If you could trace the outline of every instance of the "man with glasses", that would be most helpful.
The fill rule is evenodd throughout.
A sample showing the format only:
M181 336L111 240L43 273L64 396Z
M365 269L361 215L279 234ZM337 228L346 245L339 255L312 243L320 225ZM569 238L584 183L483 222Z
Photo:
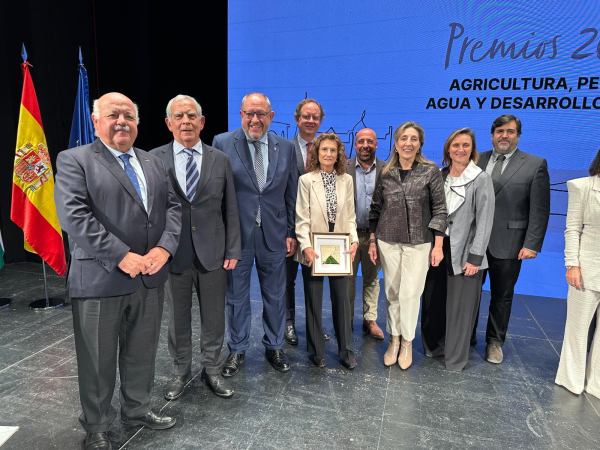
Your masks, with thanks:
M305 174L308 163L308 154L325 114L321 105L315 99L304 99L297 105L294 115L298 128L298 135L291 139L295 146L296 165L298 173L298 177ZM284 338L287 343L291 345L298 345L298 337L295 328L295 281L297 276L299 263L292 258L286 258L287 281L286 286L286 322ZM325 340L329 340L330 336L324 333Z
M222 369L223 376L230 377L238 373L240 365L245 362L245 354L250 345L251 318L250 285L252 266L255 261L263 302L263 342L266 358L277 371L286 372L290 370L290 363L283 350L285 319L285 306L286 258L294 255L297 244L295 237L295 208L298 177L293 143L267 131L274 116L269 99L262 93L250 93L243 98L240 112L242 128L215 136L213 146L229 155L232 168L240 220L242 252L241 259L233 270L227 272L227 295L226 304L229 329L228 345L230 353Z

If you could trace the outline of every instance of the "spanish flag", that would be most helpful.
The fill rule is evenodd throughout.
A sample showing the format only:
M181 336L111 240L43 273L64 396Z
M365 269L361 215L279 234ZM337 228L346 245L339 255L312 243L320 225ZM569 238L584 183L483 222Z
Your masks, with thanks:
M14 166L12 194L11 219L23 230L25 242L24 247L28 252L36 253L56 272L61 276L66 272L66 263L62 233L57 216L54 198L54 178L35 90L30 74L25 49L23 45L23 60L22 69L24 80L20 110Z

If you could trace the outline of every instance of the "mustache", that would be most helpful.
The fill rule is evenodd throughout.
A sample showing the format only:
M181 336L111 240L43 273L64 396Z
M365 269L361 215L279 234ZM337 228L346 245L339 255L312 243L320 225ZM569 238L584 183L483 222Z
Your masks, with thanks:
M128 132L130 131L130 127L127 125L121 125L115 124L114 129L114 131L124 131Z

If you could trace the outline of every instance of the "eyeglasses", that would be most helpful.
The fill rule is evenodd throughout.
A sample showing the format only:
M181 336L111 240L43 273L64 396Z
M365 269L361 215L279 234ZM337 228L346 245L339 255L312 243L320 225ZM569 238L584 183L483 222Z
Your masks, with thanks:
M313 121L320 121L321 117L318 115L309 115L305 114L300 116L305 121L307 121L311 119L311 117Z
M244 114L245 118L250 119L251 119L256 115L259 120L263 120L271 111L265 112L256 112L246 111L242 110L241 112Z

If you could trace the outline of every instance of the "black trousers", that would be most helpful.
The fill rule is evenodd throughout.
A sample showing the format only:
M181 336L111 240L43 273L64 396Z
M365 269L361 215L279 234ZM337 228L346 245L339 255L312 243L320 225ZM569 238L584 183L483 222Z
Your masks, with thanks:
M148 290L142 285L138 291L129 295L104 298L72 298L72 305L79 385L82 413L79 419L87 433L106 432L116 416L116 412L111 403L116 382L117 352L121 385L120 390L121 416L125 418L134 418L142 416L151 410L150 402L154 383L155 361L164 301L164 286Z
M293 256L289 257L286 257L286 326L295 325L295 283L298 272L298 267L299 263L295 261Z
M307 349L310 354L321 356L325 356L325 341L323 333L322 322L323 288L324 276L311 276L312 269L302 264L302 270L306 307L306 323ZM354 354L351 348L352 337L350 305L347 293L348 276L329 276L330 295L332 306L333 323L338 345L338 354L343 361L353 358Z
M200 360L207 373L214 375L219 374L222 362L221 351L225 334L225 311L226 271L222 267L212 271L207 271L196 258L195 264L181 274L170 273L166 286L166 296L169 313L168 344L169 352L173 359L173 365L172 374L178 376L191 376L193 346L192 341L192 288L196 290L199 303L201 323L200 348L201 349Z
M490 279L490 287L491 295L487 327L486 332L486 342L489 344L503 345L505 341L509 323L514 293L514 289L520 273L522 261L517 259L496 259L488 250L487 255L489 267L487 273ZM485 276L483 280L485 283Z

